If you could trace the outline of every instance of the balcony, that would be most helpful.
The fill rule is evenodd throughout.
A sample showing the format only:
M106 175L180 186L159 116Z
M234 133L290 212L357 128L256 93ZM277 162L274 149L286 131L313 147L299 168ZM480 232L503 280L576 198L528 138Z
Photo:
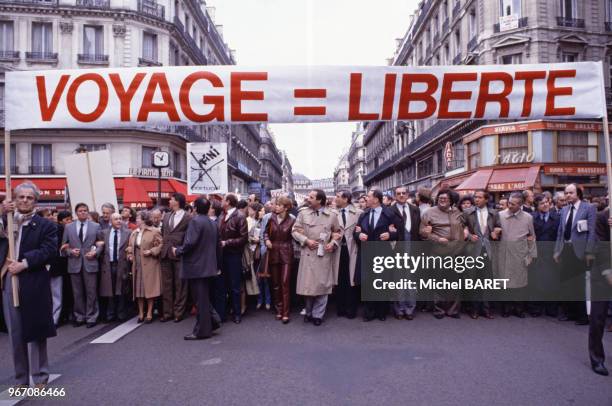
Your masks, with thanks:
M26 52L26 60L29 62L53 63L58 63L58 53L46 52Z
M175 170L173 170L172 175L175 178L181 179L185 179L185 174L182 172Z
M152 0L138 0L137 6L137 10L145 15L160 19L165 19L165 7L161 5L157 4L157 2Z
M110 9L110 0L77 0L76 2L76 6L94 9Z
M453 58L452 64L454 65L458 65L461 64L462 59L462 55L463 54L459 53Z
M183 24L176 15L174 18L174 24L182 39L190 50L192 54L193 58L197 64L204 65L208 64L207 58L202 51L197 45L196 41L192 38L186 30Z
M21 52L17 51L0 50L0 61L18 61L20 57L20 53Z
M29 166L29 173L32 174L39 174L50 175L55 173L54 168L53 166Z
M518 20L518 25L517 29L524 28L528 26L528 17L523 17ZM495 24L494 25L494 33L499 33L500 31L500 25L501 24L497 23Z
M147 66L151 67L158 66L162 66L162 63L158 61L147 58L141 58L143 57L139 58L139 66Z
M452 14L452 18L454 19L459 15L461 7L460 1L456 1L453 7Z
M433 41L434 47L435 47L439 45L439 42L440 36L438 32L435 32L433 36Z
M185 32L185 29L183 24L177 16L174 16L174 23L177 29L182 32Z
M557 19L557 25L561 27L578 28L585 28L585 20L583 19L579 19L566 17L558 16Z
M27 5L48 6L57 6L58 4L58 0L0 0L0 4L6 3L14 5Z
M446 34L448 32L449 26L449 20L450 19L446 18L442 25L442 29L441 31L442 35Z
M100 54L77 54L77 62L81 64L108 65L109 61L109 56Z
M608 32L612 32L612 22L605 22L605 31Z
M467 49L468 47L468 52L472 52L478 45L477 36L475 36L468 42Z

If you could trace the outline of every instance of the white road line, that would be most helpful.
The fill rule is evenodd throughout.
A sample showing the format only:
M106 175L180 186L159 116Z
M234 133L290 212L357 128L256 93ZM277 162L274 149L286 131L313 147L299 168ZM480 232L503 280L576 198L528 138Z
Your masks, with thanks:
M141 324L137 323L137 317L134 317L101 336L92 341L91 344L110 344L114 343L124 336L137 328L141 326Z
M35 397L28 398L27 396L17 397L10 397L8 389L1 393L0 394L0 406L13 406L23 400L28 399L34 399ZM56 374L50 374L48 382L49 384L59 378L62 375ZM29 382L32 388L34 386L33 382ZM52 388L54 386L48 385L49 388Z

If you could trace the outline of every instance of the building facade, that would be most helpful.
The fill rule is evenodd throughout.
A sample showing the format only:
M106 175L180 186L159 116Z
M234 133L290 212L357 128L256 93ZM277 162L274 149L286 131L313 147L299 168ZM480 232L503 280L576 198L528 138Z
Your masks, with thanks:
M342 154L336 167L334 171L334 188L335 192L349 190L349 170L348 151Z
M262 201L267 201L271 198L270 191L273 190L282 189L283 183L283 159L275 144L274 136L270 129L265 125L260 125L261 141L259 152L259 158L261 163L259 175L262 193L261 194Z
M282 161L282 170L283 174L282 181L282 190L288 193L289 196L293 198L294 196L294 183L293 178L292 167L287 155L286 152L281 150L280 153Z
M526 187L536 190L556 190L569 180L585 184L589 194L597 195L605 192L602 128L593 123L538 121L532 123L516 122L491 122L474 120L418 121L380 123L374 122L365 125L366 173L364 180L366 187L379 187L387 191L398 185L407 185L411 191L422 185L437 189L443 186L467 188L476 184L499 194ZM426 0L421 2L404 38L398 40L398 47L392 63L396 65L418 66L429 65L550 63L582 61L604 61L607 94L611 95L610 61L612 57L612 2L607 0ZM528 183L499 181L528 173L536 177ZM559 165L569 168L568 173L561 175L557 172ZM475 178L485 178L490 174L486 184ZM463 184L469 177L474 177L471 183Z
M366 170L365 164L366 150L364 146L363 139L364 133L363 126L360 122L356 129L352 134L351 141L347 157L349 166L348 170L349 174L349 189L351 192L354 199L358 198L365 193L365 189L363 181L363 177Z
M234 54L223 40L222 27L213 21L214 9L208 8L203 0L24 0L16 1L0 0L0 105L2 110L5 102L4 93L4 72L13 70L88 69L115 67L236 64ZM259 125L168 126L79 131L71 129L49 131L27 130L12 132L11 165L15 179L32 179L42 184L50 182L59 190L65 189L64 157L77 151L110 150L114 176L120 184L124 178L141 178L144 193L139 201L123 201L123 191L117 187L118 202L137 207L152 206L157 192L148 190L148 178L158 176L152 168L152 153L159 150L168 151L171 167L163 171L162 202L180 185L180 191L186 191L186 142L228 142L228 189L246 195L250 185L260 181L260 145L262 141ZM61 203L59 192L53 191L46 203ZM0 111L0 126L4 124L4 112ZM3 166L4 154L0 153L0 162Z

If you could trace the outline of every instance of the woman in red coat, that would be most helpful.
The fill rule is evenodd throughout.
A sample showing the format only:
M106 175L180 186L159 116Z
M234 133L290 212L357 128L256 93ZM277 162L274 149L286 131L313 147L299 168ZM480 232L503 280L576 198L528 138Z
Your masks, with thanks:
M290 300L290 282L291 268L293 260L292 229L295 219L290 216L289 211L292 207L292 201L286 197L281 197L277 199L275 210L268 222L264 236L266 245L268 249L267 256L268 254L267 262L272 275L273 293L276 310L276 319L281 320L285 324L289 323Z

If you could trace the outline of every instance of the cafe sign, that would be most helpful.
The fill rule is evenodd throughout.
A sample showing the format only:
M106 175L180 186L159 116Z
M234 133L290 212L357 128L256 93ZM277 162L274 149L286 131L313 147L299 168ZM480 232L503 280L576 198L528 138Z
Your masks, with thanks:
M132 175L144 177L153 177L157 178L159 173L158 168L129 168L129 174ZM161 173L162 177L174 177L174 170L167 168L161 168Z
M528 153L513 152L509 153L499 154L496 156L495 163L496 165L511 164L515 164L530 163L534 161L535 157L533 153Z

